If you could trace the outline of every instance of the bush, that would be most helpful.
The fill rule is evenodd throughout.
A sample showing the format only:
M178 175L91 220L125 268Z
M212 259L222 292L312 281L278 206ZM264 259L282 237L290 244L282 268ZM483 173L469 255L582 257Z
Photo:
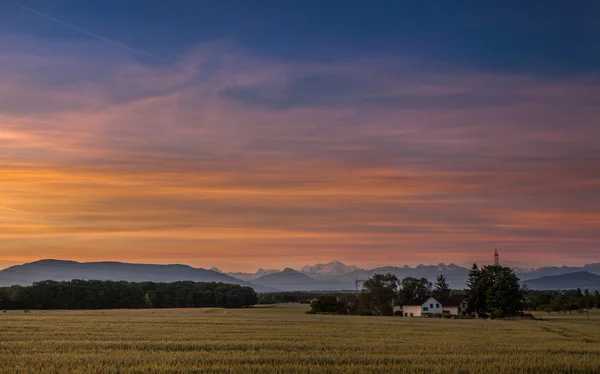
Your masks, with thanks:
M312 310L316 313L326 313L343 314L347 314L345 310L345 306L336 296L332 295L322 295L312 301L310 305Z
M536 311L549 311L549 305L547 304L541 304L536 307Z
M493 309L490 314L490 318L493 319L502 318L504 317L504 313L502 310L498 309Z
M395 316L399 316L401 317L403 316L403 312L399 310L395 311L394 311L393 315Z

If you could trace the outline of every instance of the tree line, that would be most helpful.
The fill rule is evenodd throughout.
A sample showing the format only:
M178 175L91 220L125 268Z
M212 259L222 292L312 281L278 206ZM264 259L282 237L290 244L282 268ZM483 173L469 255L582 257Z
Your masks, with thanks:
M54 281L48 280L35 283L30 286L15 286L0 288L0 309L104 309L149 308L185 308L208 307L237 308L252 306L258 303L258 296L252 287L238 285L212 282L200 282L184 281L167 283L88 280Z
M568 312L580 310L585 310L595 308L600 308L600 292L596 290L592 292L586 289L583 292L581 289L562 291L528 291L528 308L536 311L553 312Z
M402 306L411 299L424 296L443 297L449 295L451 291L446 279L442 274L437 278L435 283L431 283L425 278L416 278L410 277L400 280L393 274L376 274L364 282L362 291L357 295L347 295L339 298L333 295L321 295L312 301L310 313L355 314L366 315L393 315L394 306ZM498 318L508 315L520 314L526 307L527 303L526 296L527 290L522 287L518 278L512 269L499 265L484 266L480 268L474 264L470 272L466 288L463 293L468 303L467 313L484 317Z
M286 303L293 303L310 304L311 301L323 295L332 295L338 297L344 297L348 296L348 292L321 292L299 291L285 291L281 292L276 292L262 293L258 294L258 304L268 305Z

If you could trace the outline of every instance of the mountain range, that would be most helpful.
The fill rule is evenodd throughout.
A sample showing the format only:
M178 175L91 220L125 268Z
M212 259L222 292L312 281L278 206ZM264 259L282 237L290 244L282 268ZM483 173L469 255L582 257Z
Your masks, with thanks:
M595 274L585 271L577 271L579 272L558 275L546 276L539 278L530 280L523 282L529 289L534 290L566 289L577 289L600 290L600 275Z
M0 286L21 285L29 285L35 282L49 279L60 281L75 279L92 280L118 280L134 282L152 281L157 282L170 282L187 280L201 282L219 282L252 286L244 281L216 271L177 264L169 265L142 264L113 262L90 262L84 263L73 261L47 259L20 265L16 265L0 271ZM259 292L272 291L266 288L254 287Z
M432 282L441 274L445 276L450 286L455 289L464 289L469 269L455 264L419 265L413 268L408 266L387 266L370 269L364 269L334 261L328 263L302 267L299 271L289 268L283 270L269 269L260 269L255 273L225 273L216 268L206 269L177 264L167 265L138 264L115 262L91 262L87 263L59 260L41 260L35 262L14 266L0 271L0 286L19 285L27 285L37 281L49 279L58 280L89 279L168 282L186 280L205 282L220 282L253 286L257 292L286 291L329 291L354 290L358 281L366 279L377 273L393 273L400 279L408 277L426 278ZM537 269L514 269L523 283L533 289L559 289L582 288L600 289L600 285L594 277L600 277L600 262L579 267L544 267Z

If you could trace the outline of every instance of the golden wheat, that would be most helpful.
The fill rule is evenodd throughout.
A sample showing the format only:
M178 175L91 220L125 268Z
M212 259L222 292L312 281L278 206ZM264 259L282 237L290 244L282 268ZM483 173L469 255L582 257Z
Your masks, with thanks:
M49 311L12 311L0 315L0 372L105 373L163 372L250 373L278 372L283 373L385 373L394 372L461 373L567 372L600 373L600 315L595 315L589 320L583 315L552 317L545 316L543 321L502 321L427 319L392 317L361 317L305 315L303 307L282 307L232 310L212 309L53 312Z

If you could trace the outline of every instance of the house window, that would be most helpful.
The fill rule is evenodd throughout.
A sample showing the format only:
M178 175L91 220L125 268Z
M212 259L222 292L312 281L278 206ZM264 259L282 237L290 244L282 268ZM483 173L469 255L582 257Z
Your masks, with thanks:
M407 317L408 317L408 313L404 313L404 316Z
M413 317L413 313L410 313L410 317Z
M423 311L428 311L428 307L423 307Z
M432 302L430 305L430 309L431 307L433 309L434 306Z
M436 303L436 308L440 308L440 304L438 303Z

